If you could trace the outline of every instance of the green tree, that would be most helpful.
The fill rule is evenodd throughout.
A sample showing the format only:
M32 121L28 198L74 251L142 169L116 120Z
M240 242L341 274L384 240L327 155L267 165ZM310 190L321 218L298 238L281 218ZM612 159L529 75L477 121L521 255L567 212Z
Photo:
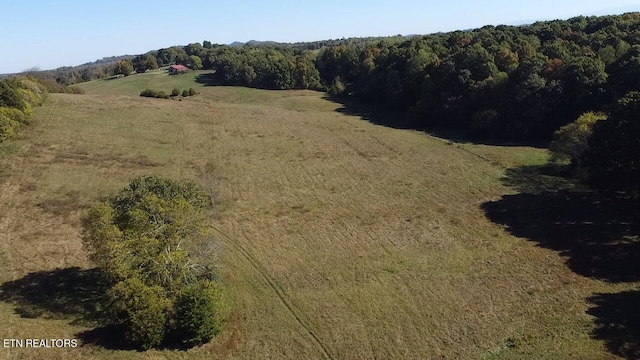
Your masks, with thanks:
M188 66L193 70L199 70L203 68L203 66L201 58L196 55L192 55L190 56L189 57Z
M150 54L146 54L137 57L132 61L134 68L137 73L143 73L148 70L158 69L158 64L155 56L153 56Z
M210 199L201 187L190 181L178 182L153 176L144 176L132 180L128 187L93 207L83 219L83 244L89 252L90 259L97 264L111 286L107 293L111 303L111 322L124 325L129 338L144 350L159 345L171 334L181 333L185 344L192 345L206 342L219 331L224 315L220 285L213 282L212 266L200 262L212 258L206 211L211 204Z
M159 345L164 339L167 332L167 317L171 308L171 301L166 298L164 290L159 286L149 286L136 277L131 277L117 283L108 291L108 295L112 302L112 310L119 322L125 325L127 338L138 345L143 349L148 349Z
M609 66L609 79L607 87L617 95L620 96L630 91L637 90L640 83L640 45L635 45L616 61Z
M181 93L179 89L178 88L174 88L171 93L171 96L174 97L179 96Z
M126 60L122 60L116 63L114 70L114 74L118 75L119 74L126 76L130 75L134 70L132 60L128 59Z
M575 166L579 166L583 156L589 149L589 139L592 133L594 125L599 121L606 119L606 115L599 113L589 112L582 115L575 121L562 127L555 132L553 141L549 144L549 149L552 153L552 161L556 162L563 161L570 161Z
M18 90L19 86L16 80L11 81L9 80L0 80L0 107L6 107L15 108L20 110L24 110L27 105L20 95Z
M185 287L176 301L175 307L176 317L176 333L180 336L182 343L188 346L196 346L207 342L217 334L220 330L225 317L226 311L222 297L222 291L218 284L208 281L202 281L195 284L192 284Z
M184 47L184 49L187 55L190 56L194 55L198 56L202 53L204 49L202 45L198 43L191 43Z
M611 111L607 120L596 123L589 144L590 149L585 156L589 179L592 186L598 188L627 191L636 195L640 194L640 92L634 90L618 101Z

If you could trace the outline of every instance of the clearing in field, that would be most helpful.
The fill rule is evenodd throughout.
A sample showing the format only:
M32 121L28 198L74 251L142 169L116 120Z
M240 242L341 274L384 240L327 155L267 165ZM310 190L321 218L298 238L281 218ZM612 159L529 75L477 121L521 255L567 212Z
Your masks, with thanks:
M198 73L170 77L158 72L81 84L87 95L54 94L35 114L33 123L19 139L2 146L0 177L0 262L2 338L79 338L85 345L74 349L0 349L1 358L90 358L287 359L498 359L561 358L600 359L632 356L639 344L625 330L607 332L616 301L637 301L637 278L618 279L587 273L572 265L580 249L570 252L547 241L571 241L572 229L536 223L548 211L535 211L529 204L551 207L559 200L543 193L519 194L517 185L533 178L519 170L546 162L545 150L449 143L415 131L385 128L339 110L341 106L312 91L270 91L230 87L206 87L193 82ZM92 299L99 290L79 238L79 217L93 201L126 185L129 179L142 174L194 179L213 190L218 215L211 219L223 248L221 272L233 296L233 314L220 335L208 345L188 351L154 350L141 354L121 347L92 321ZM144 88L169 92L173 88L195 87L201 94L179 101L138 97Z

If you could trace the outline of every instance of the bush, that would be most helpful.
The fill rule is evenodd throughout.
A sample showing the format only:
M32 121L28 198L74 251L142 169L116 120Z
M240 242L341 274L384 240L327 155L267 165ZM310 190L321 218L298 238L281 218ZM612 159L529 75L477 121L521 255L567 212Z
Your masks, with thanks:
M18 90L18 81L15 79L10 80L4 79L6 80L0 80L0 107L6 107L15 108L22 111L26 108L26 103L21 96Z
M189 91L185 89L184 91L183 89L182 96L184 97L188 97L189 95Z
M27 116L21 111L15 108L0 107L0 115L1 115L18 123L27 123Z
M17 90L27 104L31 104L33 106L38 106L42 105L42 100L40 96L32 91L25 89L21 88Z
M13 136L15 132L15 128L19 126L19 124L13 120L0 113L0 143L7 140Z
M75 86L65 86L64 91L65 93L74 94L85 94L85 90L79 87Z
M140 94L140 96L147 97L157 97L158 93L154 90L150 89L144 89Z
M140 96L147 97L160 98L167 99L170 97L165 92L161 91L157 91L150 89L144 89L140 94Z
M223 321L225 313L224 305L221 294L222 290L218 284L205 280L185 287L175 304L176 324L176 333L183 344L190 347L203 344L209 341L220 331Z
M167 315L170 308L170 301L164 296L164 292L162 288L158 286L149 286L144 284L140 279L133 277L118 283L108 291L108 295L113 303L113 310L116 317L121 323L125 325L127 338L138 345L143 349L148 349L158 345L163 341L166 333L167 323Z
M181 92L180 91L178 88L174 88L171 93L171 96L174 97L179 96Z
M189 90L189 96L193 96L198 94L197 93L195 89L191 88Z
M21 123L26 125L28 117L32 114L32 106L38 106L42 104L46 91L45 87L34 78L24 77L15 77L7 79L0 80L0 143L14 135L16 129Z

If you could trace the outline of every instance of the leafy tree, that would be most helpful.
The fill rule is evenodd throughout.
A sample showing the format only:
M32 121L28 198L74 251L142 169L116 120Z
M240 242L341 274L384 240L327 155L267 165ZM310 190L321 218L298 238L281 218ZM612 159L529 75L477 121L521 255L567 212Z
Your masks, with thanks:
M219 285L209 281L202 281L197 283L186 286L177 299L175 307L176 317L176 332L184 345L189 346L195 346L205 343L215 336L220 331L226 311L223 304L222 293Z
M133 64L131 60L127 59L128 60L122 60L117 63L116 64L114 70L114 74L120 74L126 76L130 75L134 70Z
M179 64L187 66L189 62L189 55L185 50L184 48L180 47L173 47L173 51L174 59L175 64Z
M589 139L592 133L594 125L599 121L606 119L606 115L599 113L589 112L582 115L574 122L564 126L555 132L553 141L549 144L549 149L552 153L552 160L556 162L563 161L569 161L576 166L579 166L583 156L589 149Z
M146 54L136 57L132 62L136 72L139 73L143 73L147 70L158 69L158 64L155 56L153 56L150 54Z
M188 66L193 70L198 70L202 69L203 66L201 58L196 55L190 55L189 57Z
M168 320L167 315L170 311L171 301L166 298L165 291L159 286L149 286L136 277L129 277L113 286L108 292L108 296L113 302L113 312L118 321L125 325L127 338L138 345L143 349L148 349L159 345L164 339L167 331L166 326Z
M518 54L514 52L510 49L506 47L498 47L498 48L494 56L495 58L495 62L499 70L509 73L518 68L519 62Z
M204 49L202 45L198 43L191 43L184 47L184 50L188 56L194 56L192 55L198 56L202 53Z
M175 47L173 47L169 48L159 49L157 53L157 62L160 66L164 66L169 65L176 63L176 59L180 54L179 50Z
M206 210L211 205L210 198L196 183L188 181L177 182L153 176L142 176L131 181L128 187L93 207L83 219L83 244L89 251L90 257L99 267L111 286L107 293L112 305L110 313L112 322L124 325L130 339L144 349L157 346L178 330L186 344L192 345L206 342L217 333L224 316L220 286L214 283L210 265L198 263L197 259L211 258L207 244L211 241L206 223Z
M616 61L610 65L608 70L610 75L609 77L608 86L616 95L620 96L630 91L637 90L639 89L640 79L640 45L634 45L632 48Z
M16 80L12 81L6 80L0 80L0 107L7 107L16 108L20 110L24 110L28 104L24 101L21 97L18 91L19 86Z
M595 124L589 143L590 148L585 157L590 183L597 188L627 191L640 195L640 92L634 90L618 101L610 112L607 121L602 121Z

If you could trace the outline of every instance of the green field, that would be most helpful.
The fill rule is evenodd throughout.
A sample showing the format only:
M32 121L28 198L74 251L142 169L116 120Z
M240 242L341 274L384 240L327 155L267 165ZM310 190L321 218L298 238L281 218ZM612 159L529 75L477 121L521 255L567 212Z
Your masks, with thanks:
M233 312L222 333L207 345L187 351L155 350L142 353L91 340L78 349L0 349L0 358L144 359L517 359L550 358L603 359L616 357L606 342L595 335L598 320L589 311L595 306L589 299L596 294L613 294L637 288L638 282L612 282L574 272L563 253L511 233L509 225L490 221L485 212L486 206L519 191L504 184L507 168L545 163L545 149L451 143L420 132L382 127L347 113L321 93L309 91L272 91L230 87L209 87L193 82L198 73L173 76L155 72L113 80L101 80L82 84L85 95L52 94L45 105L35 111L33 124L24 130L20 138L0 147L0 281L5 283L0 310L1 338L76 338L97 326L85 317L91 294L84 287L91 266L81 245L79 216L97 199L126 185L129 179L142 174L195 179L214 192L216 215L211 220L220 243L220 271L231 293ZM168 91L193 87L201 94L179 101L138 97L143 88Z

